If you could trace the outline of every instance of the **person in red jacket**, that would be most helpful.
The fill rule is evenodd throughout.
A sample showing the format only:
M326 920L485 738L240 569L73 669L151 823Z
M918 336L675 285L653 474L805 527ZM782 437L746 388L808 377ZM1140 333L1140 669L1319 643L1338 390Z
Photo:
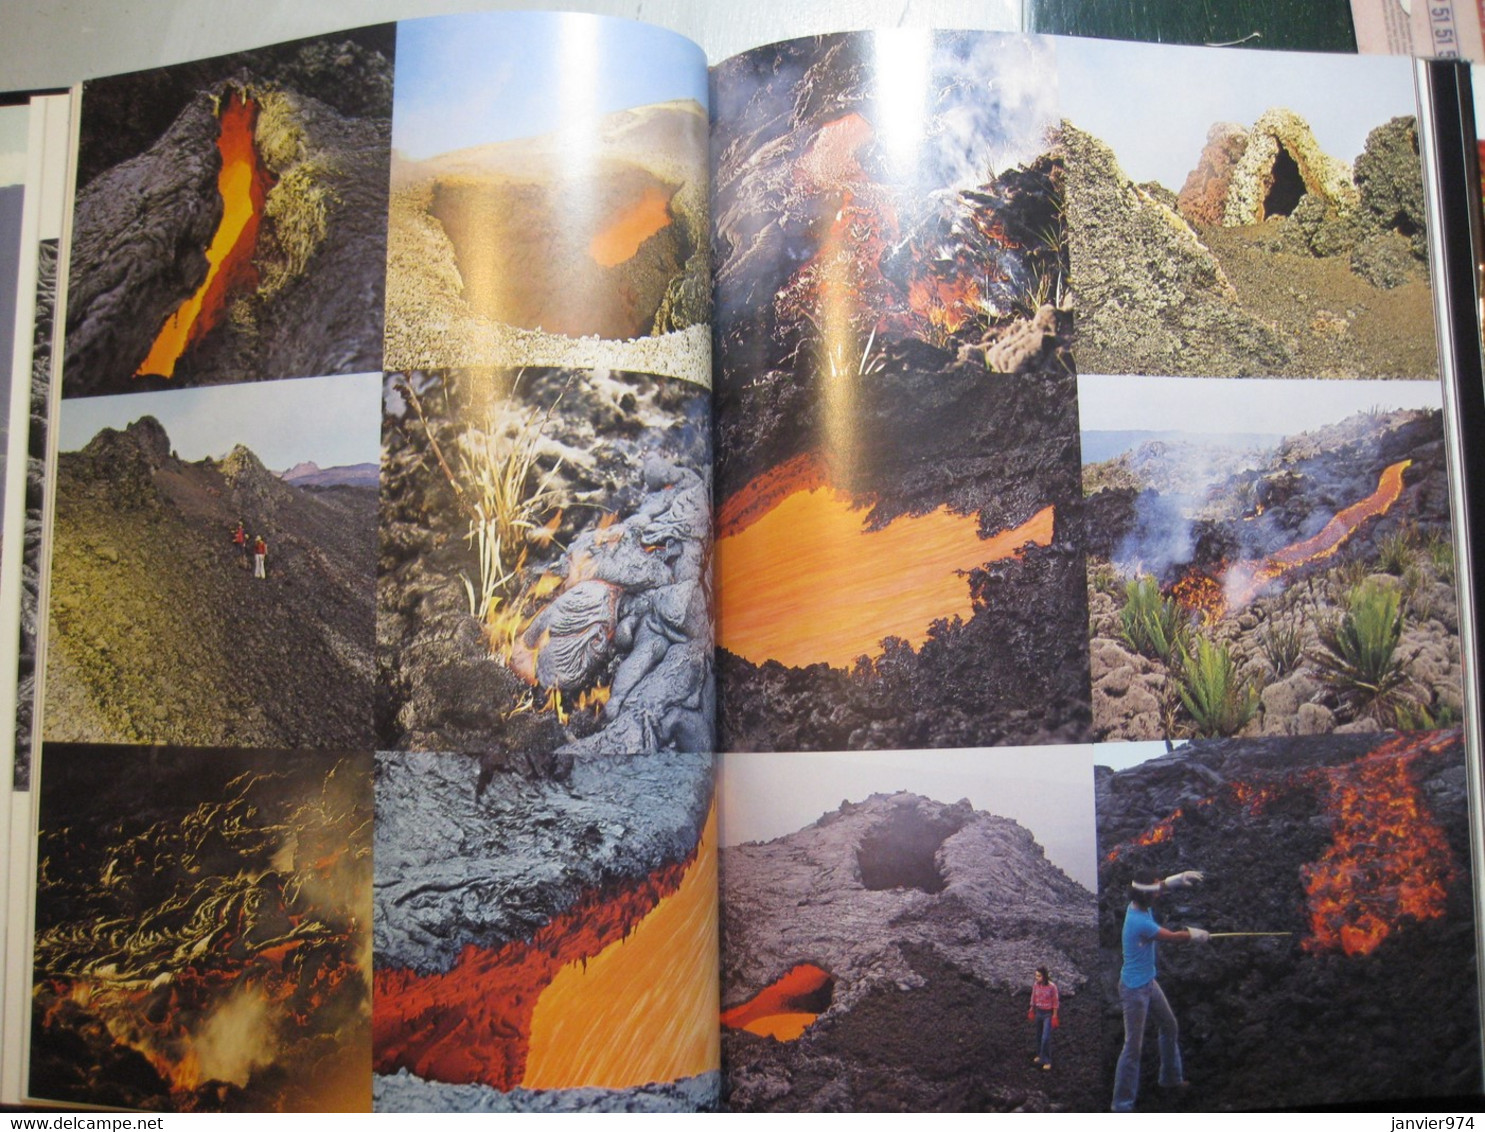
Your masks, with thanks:
M267 547L266 542L260 534L255 539L253 544L254 578L266 580L266 571L265 567Z
M1051 981L1048 968L1042 965L1036 969L1032 986L1030 1003L1027 1018L1034 1022L1037 1046L1032 1061L1044 1071L1050 1071L1052 1067L1051 1058L1052 1030L1059 1026L1059 993L1056 984Z

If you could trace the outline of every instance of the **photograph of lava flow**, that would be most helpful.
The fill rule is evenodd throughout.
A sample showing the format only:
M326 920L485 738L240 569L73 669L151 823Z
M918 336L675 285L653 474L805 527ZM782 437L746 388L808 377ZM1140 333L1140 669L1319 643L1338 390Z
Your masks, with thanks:
M1055 121L1055 70L1043 41L991 34L886 32L799 40L753 51L720 64L714 75L714 251L716 262L719 747L726 750L823 750L985 746L1079 741L1089 727L1078 484L1076 386L1069 353L1061 155L1048 142Z
M372 804L370 755L336 752L149 749L47 743L42 749L33 991L27 1095L44 1100L150 1111L366 1111L370 1103Z
M1086 1111L1107 1104L1102 1077L1091 746L1050 749L727 755L722 761L721 868L722 1039L726 1106L735 1111ZM1032 1004L1037 968L1045 968L1050 986L1036 1005L1057 1017L1044 1030Z
M1453 725L1464 715L1457 592L1439 383L1111 377L1080 377L1094 730L1101 740L1429 729Z
M1077 302L1077 364L1083 373L1424 379L1437 372L1412 69L1407 59L1209 49L1065 39L1057 42L1071 286Z
M1159 944L1156 976L1177 1020L1185 1089L1158 1089L1155 1023L1148 1023L1137 1108L1150 1111L1213 1111L1478 1094L1481 1071L1465 743L1459 731L1191 741L1146 758L1152 745L1110 745L1095 752L1099 851L1099 932L1104 955L1106 1081L1112 1083L1123 1036L1117 985L1130 880L1201 870L1204 881L1159 895L1152 908L1157 923L1175 931L1192 925L1212 934L1209 942Z
M602 370L523 369L422 371L386 377L383 435L381 553L377 590L378 746L383 749L596 753L712 750L714 723L711 608L710 399L707 390L682 380Z
M377 755L375 844L374 1107L378 1112L687 1111L716 1108L719 1090L717 936L717 842L713 762L711 754L523 755L388 752Z
M263 747L373 747L373 665L380 373L193 388L61 402L45 660L43 738L52 741Z
M381 369L393 48L391 24L84 83L67 302L63 397L91 396L136 390L363 372Z
M711 283L706 221L708 131L706 60L697 46L661 28L589 15L503 12L406 21L398 25L387 290L386 369L483 365L599 366L667 374L709 384Z

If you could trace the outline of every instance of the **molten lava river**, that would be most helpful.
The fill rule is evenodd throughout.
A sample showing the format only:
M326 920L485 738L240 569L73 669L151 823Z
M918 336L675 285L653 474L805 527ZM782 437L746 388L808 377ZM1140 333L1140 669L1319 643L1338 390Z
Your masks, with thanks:
M208 272L200 287L166 319L149 353L135 374L171 377L182 355L216 324L225 308L227 296L235 288L256 284L256 271L252 259L268 190L273 177L259 162L253 138L258 106L234 91L221 111L218 147L222 162L217 184L223 203L223 215L207 252Z
M595 891L525 939L492 950L469 945L449 972L424 976L408 970L385 969L375 972L374 1059L377 1072L390 1073L402 1067L426 1079L452 1083L484 1083L501 1090L589 1087L626 1088L692 1076L719 1068L716 815L714 807L692 858L663 868L624 889Z
M927 515L899 517L878 531L863 526L863 509L845 495L824 484L794 490L760 512L747 506L731 509L743 516L731 531L724 522L716 550L718 593L718 644L758 665L771 658L793 668L821 662L843 668L862 655L881 655L883 638L895 636L921 646L934 620L973 614L966 573L992 560L1018 556L1027 545L1049 546L1053 530L1053 508L1044 508L1025 523L987 539L980 537L976 515L954 515L945 506Z

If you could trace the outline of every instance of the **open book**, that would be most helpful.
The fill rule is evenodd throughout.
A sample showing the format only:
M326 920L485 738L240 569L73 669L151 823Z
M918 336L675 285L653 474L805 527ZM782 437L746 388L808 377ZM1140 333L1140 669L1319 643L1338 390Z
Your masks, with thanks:
M1230 52L972 32L838 34L762 47L716 65L670 32L598 17L503 13L408 21L88 83L75 95L53 364L41 365L49 460L36 466L36 732L21 735L10 796L3 1098L157 1110L376 1109L1192 1110L1474 1094L1481 1086L1475 859L1480 835L1459 368L1480 352L1457 224L1462 137L1437 128L1457 75L1404 60ZM1175 1012L1182 1060L1138 1047Z

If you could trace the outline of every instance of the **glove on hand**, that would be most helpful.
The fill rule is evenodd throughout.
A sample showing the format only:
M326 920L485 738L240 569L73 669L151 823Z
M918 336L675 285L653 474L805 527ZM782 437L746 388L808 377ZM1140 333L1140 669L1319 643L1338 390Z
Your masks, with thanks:
M1051 1023L1053 1029L1060 1028L1060 1022L1058 1014L1054 1013L1052 1016Z
M1196 870L1187 870L1165 878L1163 883L1167 889L1174 890L1188 888L1204 880L1204 874Z
M1027 1016L1027 1020L1034 1020L1035 1016L1034 1008L1028 1010Z
M1201 944L1209 943L1210 938L1210 933L1203 929L1196 927L1188 926L1187 930L1191 942Z

